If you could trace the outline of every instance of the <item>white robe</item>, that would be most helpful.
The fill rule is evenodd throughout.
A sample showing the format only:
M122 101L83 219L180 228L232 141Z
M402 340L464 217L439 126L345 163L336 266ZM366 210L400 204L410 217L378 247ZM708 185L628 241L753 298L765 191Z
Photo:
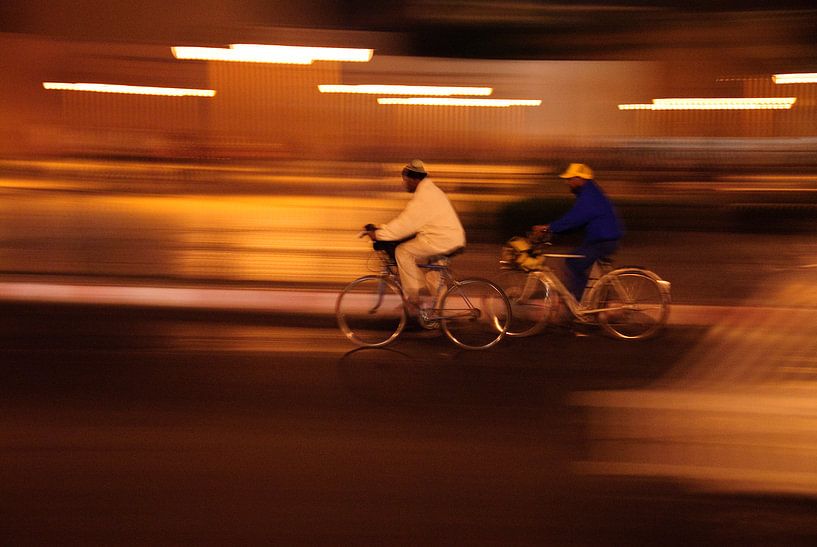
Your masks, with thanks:
M416 238L399 245L396 252L396 257L404 291L409 298L416 299L423 284L427 283L431 294L435 293L438 276L433 276L427 281L416 261L426 259L430 256L448 252L465 245L465 233L457 214L445 193L434 184L430 179L426 178L419 183L411 199L402 212L394 219L376 230L375 235L378 240L391 241L403 239L416 233Z

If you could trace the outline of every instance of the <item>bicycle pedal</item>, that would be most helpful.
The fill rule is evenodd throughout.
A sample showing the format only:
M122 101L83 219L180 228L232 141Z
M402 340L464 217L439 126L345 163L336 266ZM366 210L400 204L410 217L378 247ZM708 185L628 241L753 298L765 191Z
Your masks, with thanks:
M431 321L421 321L420 324L421 327L426 330L437 330L440 326L440 325L439 321L435 320Z

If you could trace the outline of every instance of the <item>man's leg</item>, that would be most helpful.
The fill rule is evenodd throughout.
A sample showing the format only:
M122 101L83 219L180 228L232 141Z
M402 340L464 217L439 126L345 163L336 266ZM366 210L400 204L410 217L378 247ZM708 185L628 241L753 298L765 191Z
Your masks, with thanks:
M571 258L566 260L565 264L570 276L568 287L578 302L580 302L587 283L590 271L593 265L598 259L606 257L612 254L617 249L618 241L604 241L596 243L583 245L572 252L576 254L584 255L584 258Z
M569 277L567 287L578 302L580 302L589 276L589 271L597 257L590 256L586 247L581 247L574 250L573 253L584 255L583 258L570 258L566 259L565 264Z
M410 301L415 303L419 302L419 294L422 287L428 284L432 296L436 290L436 284L432 287L432 283L438 283L440 275L436 272L430 272L428 281L424 271L416 264L420 260L424 260L428 257L446 251L433 247L418 239L413 239L400 244L397 248L395 253L400 275L401 282L406 296Z

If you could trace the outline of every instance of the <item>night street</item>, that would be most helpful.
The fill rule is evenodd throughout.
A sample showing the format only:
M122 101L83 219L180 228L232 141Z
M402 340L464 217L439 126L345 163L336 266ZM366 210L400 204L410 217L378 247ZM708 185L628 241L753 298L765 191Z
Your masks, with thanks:
M636 0L396 0L257 0L101 2L97 0L2 0L0 12L0 547L345 545L594 547L817 546L817 9L812 2ZM498 343L483 352L465 349L478 333ZM394 257L380 250L395 241Z
M134 309L4 305L0 377L3 386L0 525L11 545L74 543L112 544L337 543L442 544L603 544L721 542L805 544L817 534L817 524L797 499L704 495L668 481L613 480L576 474L571 463L586 455L582 413L566 401L571 391L639 387L665 373L701 337L701 328L674 328L653 341L627 344L597 335L579 339L564 331L507 343L489 352L459 352L443 337L414 331L388 350L353 350L327 320L292 323L280 317Z

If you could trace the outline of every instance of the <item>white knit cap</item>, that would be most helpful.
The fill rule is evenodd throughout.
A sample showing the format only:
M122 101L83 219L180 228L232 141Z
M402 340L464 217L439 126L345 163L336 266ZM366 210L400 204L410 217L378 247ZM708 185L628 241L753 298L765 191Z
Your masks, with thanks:
M405 169L418 173L427 174L427 172L422 161L418 159L412 159L405 167Z

